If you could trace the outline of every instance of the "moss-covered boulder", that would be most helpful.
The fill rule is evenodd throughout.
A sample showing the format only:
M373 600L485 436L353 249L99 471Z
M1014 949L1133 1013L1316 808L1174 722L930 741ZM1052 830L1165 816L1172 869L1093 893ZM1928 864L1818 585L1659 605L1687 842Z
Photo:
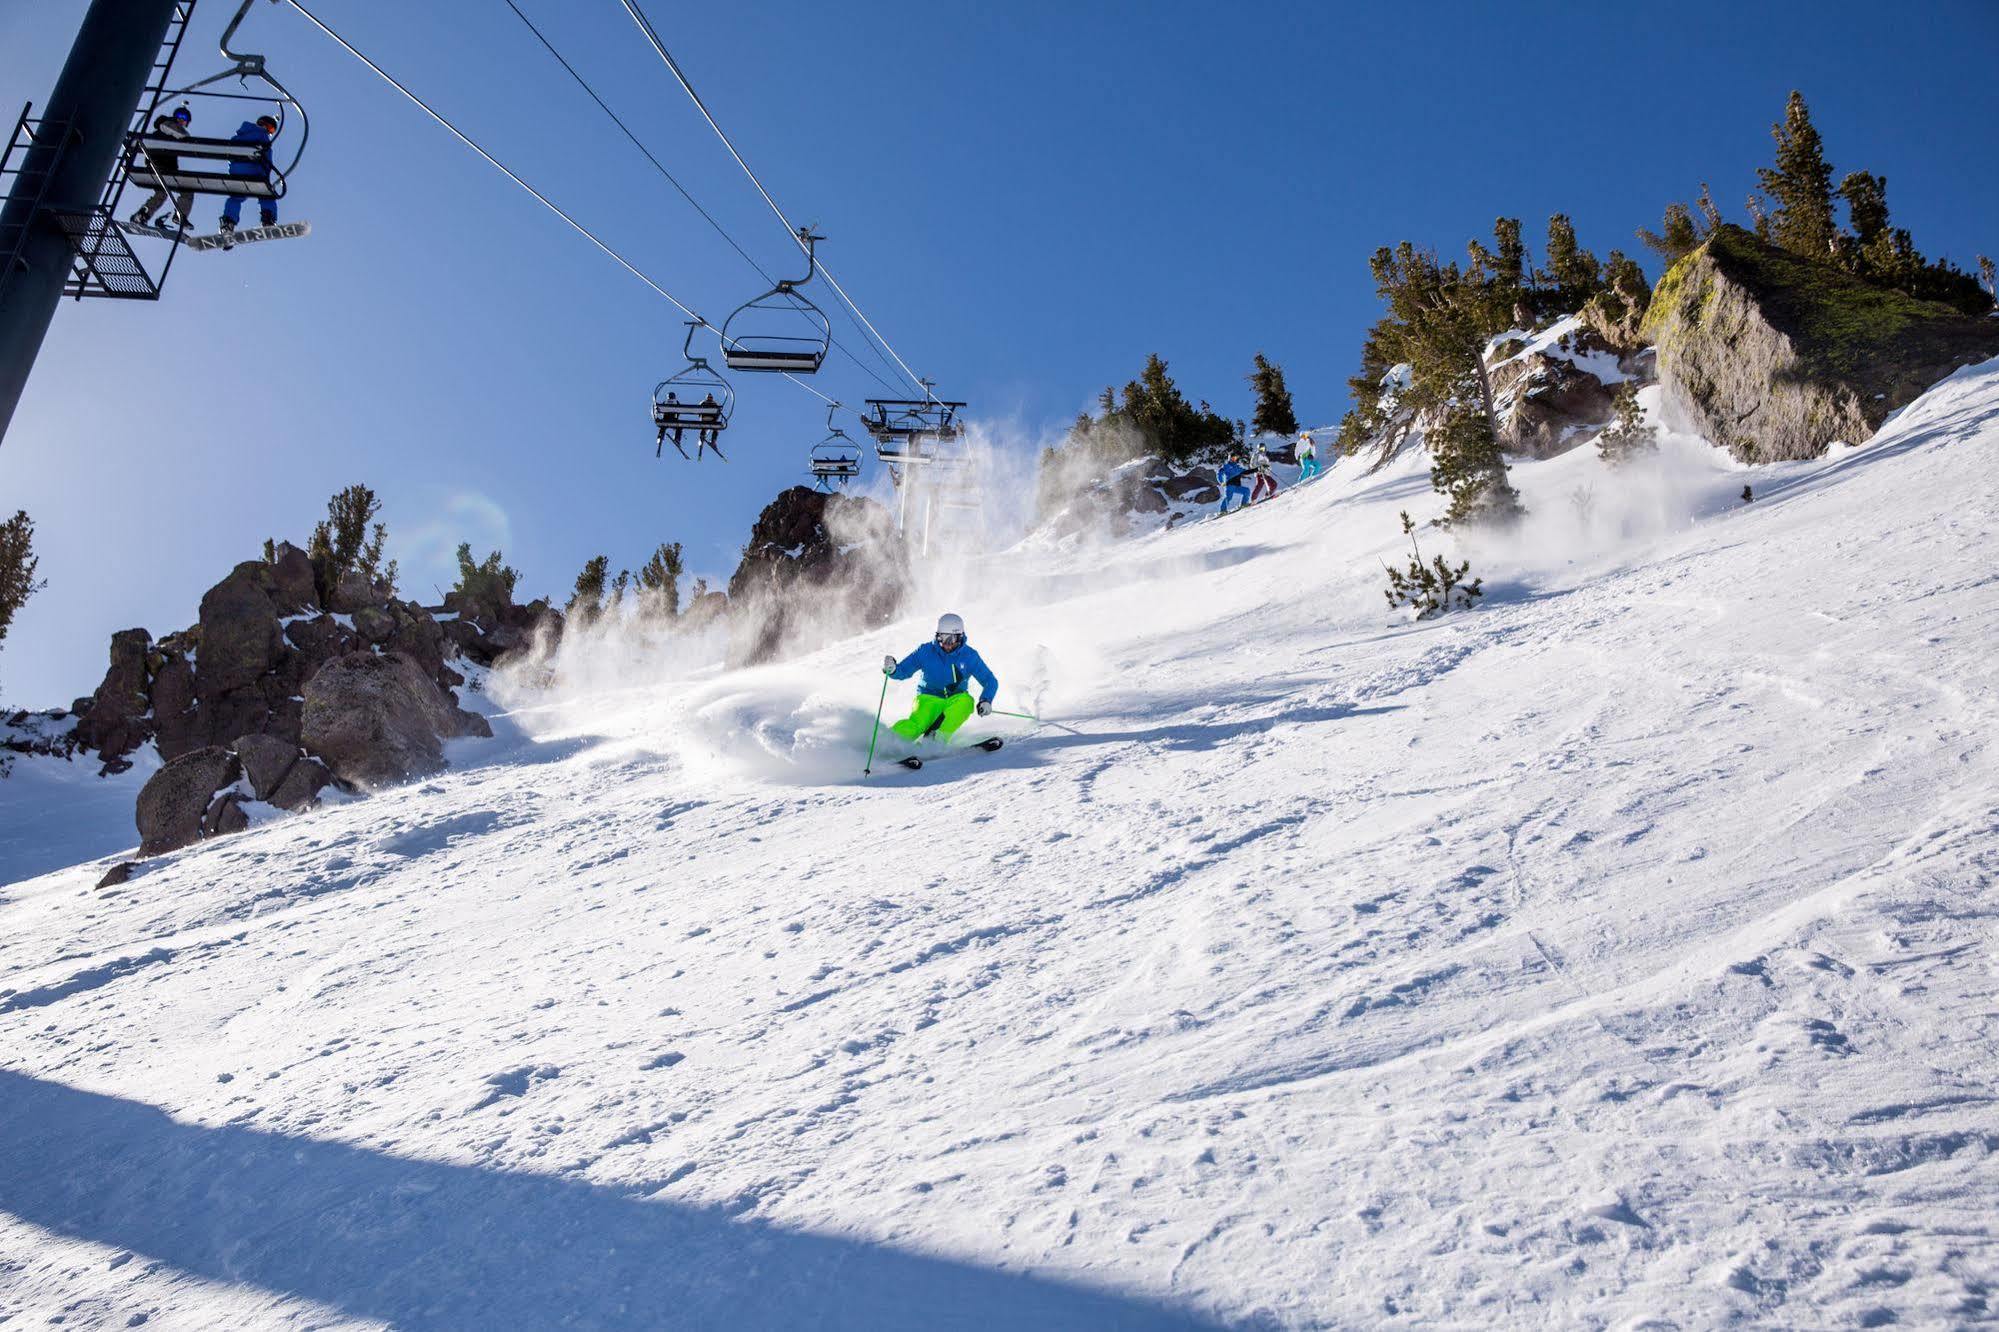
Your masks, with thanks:
M1668 397L1707 438L1747 463L1816 457L1834 440L1858 443L1872 436L1886 417L1960 366L1999 355L1999 319L1967 317L1954 309L1861 281L1831 265L1814 262L1766 244L1739 227L1724 225L1661 277L1645 320L1644 333L1656 344L1660 377Z

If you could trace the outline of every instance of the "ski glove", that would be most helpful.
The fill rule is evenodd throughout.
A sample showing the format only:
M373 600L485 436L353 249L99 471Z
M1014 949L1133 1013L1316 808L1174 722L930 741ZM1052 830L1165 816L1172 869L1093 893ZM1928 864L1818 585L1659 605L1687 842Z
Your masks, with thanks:
M884 659L884 663L883 670L884 674L892 674L897 668L899 664L897 658L892 655L887 655Z
M976 706L976 711L979 716L985 716L989 715L992 709L991 701L984 699L980 699Z

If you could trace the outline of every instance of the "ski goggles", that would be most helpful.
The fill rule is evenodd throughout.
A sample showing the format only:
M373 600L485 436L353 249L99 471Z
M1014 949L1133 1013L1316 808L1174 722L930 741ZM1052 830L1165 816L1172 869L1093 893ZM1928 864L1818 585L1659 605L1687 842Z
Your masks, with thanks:
M965 640L965 636L961 634L937 634L934 639L937 646L946 651L951 651L962 645Z

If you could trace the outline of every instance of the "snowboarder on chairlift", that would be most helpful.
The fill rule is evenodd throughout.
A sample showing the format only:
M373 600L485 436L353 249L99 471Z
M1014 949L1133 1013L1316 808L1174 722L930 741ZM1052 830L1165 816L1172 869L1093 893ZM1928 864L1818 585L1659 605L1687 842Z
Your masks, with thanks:
M245 121L232 137L232 142L272 145L279 131L279 122L271 115L265 114L252 121ZM220 228L226 238L238 228L245 196L233 194L225 201ZM268 158L263 161L237 161L230 164L230 175L256 177L268 180L272 171ZM266 227L275 226L278 220L276 199L259 199L260 225Z
M1317 474L1319 469L1316 457L1316 447L1312 435L1308 432L1300 434L1295 451L1295 456L1300 467L1300 483Z
M1264 499L1274 497L1279 490L1271 470L1271 460L1265 447L1259 442L1255 448L1251 466L1255 476L1250 496L1250 503L1259 502Z
M189 106L181 105L170 114L157 117L153 123L153 132L156 137L184 140L190 137L192 114ZM157 186L141 207L132 214L130 220L135 225L150 226L153 216L168 202L169 192ZM140 177L173 174L179 170L179 155L158 152L147 155L148 168ZM174 196L177 224L184 229L187 225L193 205L193 191L187 189Z
M1224 463L1217 474L1223 488L1219 513L1225 515L1230 511L1229 505L1232 499L1238 501L1238 507L1246 507L1250 501L1250 490L1241 484L1241 479L1249 471L1243 464L1240 449L1231 448Z
M908 717L891 725L893 732L912 742L934 735L948 740L974 712L981 716L989 715L998 684L996 676L967 641L964 624L959 614L947 613L940 617L933 640L918 647L900 662L892 655L884 657L883 672L896 681L920 673L922 677L912 712ZM975 704L966 681L975 680L982 688Z

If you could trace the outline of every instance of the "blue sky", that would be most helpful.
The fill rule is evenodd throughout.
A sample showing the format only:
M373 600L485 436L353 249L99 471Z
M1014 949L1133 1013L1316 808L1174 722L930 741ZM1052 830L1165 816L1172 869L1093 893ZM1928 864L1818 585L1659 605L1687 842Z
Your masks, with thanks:
M1499 213L1525 217L1530 237L1562 210L1600 254L1707 181L1736 216L1789 88L1805 90L1836 167L1885 173L1894 214L1926 251L1960 260L1998 249L1999 8L1985 0L1934 0L1893 15L1864 3L1251 5L1042 3L687 5L648 0L661 35L787 211L820 227L831 269L911 365L1025 442L1053 430L1157 350L1189 393L1246 415L1245 371L1258 349L1284 365L1304 420L1336 420L1374 304L1365 262L1374 247L1407 237L1455 253ZM93 302L63 308L0 455L0 505L32 512L49 587L18 619L0 660L0 692L14 704L58 704L95 686L110 631L139 623L161 633L192 621L200 593L270 535L302 541L333 489L362 480L381 491L407 594L430 600L458 540L503 547L533 593L561 593L591 553L635 567L661 539L685 542L690 569L725 578L760 506L800 476L805 449L823 433L824 405L780 379L744 377L729 465L655 461L645 407L652 384L679 364L680 314L481 162L283 5L258 5L242 36L309 105L315 137L284 209L316 227L310 240L180 259L160 305ZM309 0L315 11L688 303L717 321L759 281L596 110L500 0ZM796 266L783 234L613 0L518 0L730 233L773 272ZM84 6L80 0L0 5L0 106L45 98ZM206 0L178 73L209 73L228 0ZM839 357L818 384L849 402L880 390Z

